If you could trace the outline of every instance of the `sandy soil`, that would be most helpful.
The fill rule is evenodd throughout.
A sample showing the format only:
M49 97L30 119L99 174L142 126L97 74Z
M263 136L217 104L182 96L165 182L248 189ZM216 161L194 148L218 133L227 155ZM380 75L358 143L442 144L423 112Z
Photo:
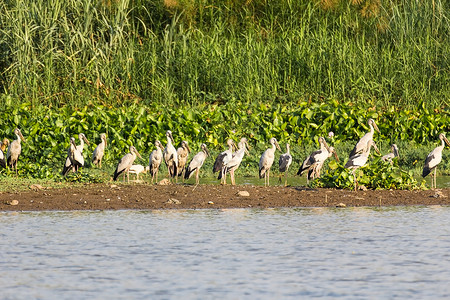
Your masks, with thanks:
M369 206L429 205L450 205L450 189L446 189L422 191L371 191L357 191L326 189L312 189L304 187L288 187L274 186L268 187L244 185L237 186L203 185L194 186L190 185L156 185L129 183L131 184L91 184L69 188L53 188L31 186L29 191L13 193L0 193L0 211L70 210L106 210L129 209L163 209L246 208L304 207ZM238 195L242 191L248 192L248 196Z

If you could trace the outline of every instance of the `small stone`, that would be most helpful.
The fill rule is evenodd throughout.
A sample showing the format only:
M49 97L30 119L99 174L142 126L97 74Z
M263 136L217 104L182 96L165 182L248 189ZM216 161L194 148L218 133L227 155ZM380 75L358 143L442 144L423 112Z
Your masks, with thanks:
M110 200L110 198L105 199L108 203Z
M346 204L342 203L340 203L335 206L338 208L342 208L346 207Z
M367 191L367 187L363 186L365 185L362 185L358 186L358 189L363 191Z
M249 197L250 195L248 191L240 191L236 194L239 196L244 197Z
M7 201L6 204L13 206L15 206L19 204L19 201L17 200L10 200L12 201Z
M170 183L170 181L169 180L165 178L166 179L163 179L156 184L160 185L169 185Z
M84 204L87 204L87 201L84 201Z
M209 201L208 204L214 204L214 202L213 201Z
M117 185L115 184L113 184L109 187L113 188L117 188Z
M178 200L174 198L170 198L164 203L171 204L180 204L182 203Z

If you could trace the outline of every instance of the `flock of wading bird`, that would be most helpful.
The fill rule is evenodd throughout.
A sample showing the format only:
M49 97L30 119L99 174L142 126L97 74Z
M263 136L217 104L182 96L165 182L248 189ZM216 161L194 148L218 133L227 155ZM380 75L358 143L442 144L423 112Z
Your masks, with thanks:
M166 132L167 142L165 149L159 140L155 141L156 149L151 152L148 167L133 164L137 156L142 157L133 145L129 147L130 152L121 158L118 163L113 176L114 181L122 174L125 182L125 173L129 183L129 173L134 173L138 177L141 172L150 172L152 177L151 182L158 181L158 171L163 159L167 167L169 180L174 178L176 183L179 176L185 179L190 178L195 172L196 178L196 184L199 184L199 171L209 154L206 144L201 144L201 149L187 165L188 156L191 151L187 141L182 141L179 148L175 149L171 130ZM234 173L241 163L249 145L246 138L242 138L236 146L233 140L229 139L227 143L228 148L217 156L213 168L214 173L219 172L218 178L222 184L226 184L226 176L229 172L231 179L231 184L235 186L235 177ZM355 191L358 184L354 172L366 164L372 147L380 153L373 139L375 131L380 132L373 119L368 119L370 130L360 139L351 152L345 166L347 168L353 170ZM307 181L320 177L320 172L325 160L334 155L336 160L340 161L334 148L329 146L324 137L319 137L320 149L313 152L304 160L296 175L301 175L307 171ZM21 142L25 140L20 130L17 128L13 131L17 138L10 143L8 139L4 139L0 145L0 166L4 167L8 166L15 170L17 177L17 164L21 151ZM64 175L71 171L76 173L80 167L84 167L83 151L85 141L89 146L89 142L84 134L80 132L79 136L80 144L76 145L75 137L70 137L70 144L62 173ZM431 188L436 188L436 173L437 165L442 161L442 152L446 143L450 146L449 141L442 132L439 136L441 144L427 155L423 169L422 176L426 176L434 170L431 181ZM259 179L264 178L265 186L269 186L270 170L274 161L276 148L281 150L276 138L271 138L268 142L272 145L261 156L259 163ZM107 144L106 133L100 135L101 141L94 150L91 163L100 167ZM286 144L287 152L281 155L279 159L279 172L285 174L285 185L287 185L287 173L292 161L289 144ZM382 157L383 161L390 161L399 154L397 147L394 143L391 147L392 152ZM333 132L329 132L329 139L334 136ZM4 154L7 146L6 161Z

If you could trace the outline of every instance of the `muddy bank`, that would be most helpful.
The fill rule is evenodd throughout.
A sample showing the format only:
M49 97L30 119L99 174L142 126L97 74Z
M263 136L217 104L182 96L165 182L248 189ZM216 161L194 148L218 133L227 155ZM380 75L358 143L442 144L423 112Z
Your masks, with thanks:
M33 188L28 191L13 193L0 193L0 211L71 210L107 210L130 209L189 209L218 208L239 208L312 207L335 207L343 204L348 207L357 206L381 206L418 205L450 205L450 189L442 189L435 191L355 191L328 189L312 189L304 187L284 187L278 186L268 187L244 185L237 186L201 185L195 187L191 185L173 185L161 186L145 184L88 184L83 186L55 189L44 187ZM238 194L243 191L248 192L248 196Z

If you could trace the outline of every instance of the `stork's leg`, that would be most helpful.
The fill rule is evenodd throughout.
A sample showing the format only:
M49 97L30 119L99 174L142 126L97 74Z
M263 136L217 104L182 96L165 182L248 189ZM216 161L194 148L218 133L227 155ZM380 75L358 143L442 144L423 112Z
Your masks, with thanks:
M270 178L270 169L268 169L267 174L267 186L270 186L270 180L269 182Z
M199 183L199 168L197 168L196 173L196 185L200 184Z
M235 183L234 170L230 170L230 174L231 182L232 185L235 185Z
M288 171L288 169L286 169L285 174L285 188L287 185Z
M434 172L434 188L437 189L436 180L437 167L436 165Z

